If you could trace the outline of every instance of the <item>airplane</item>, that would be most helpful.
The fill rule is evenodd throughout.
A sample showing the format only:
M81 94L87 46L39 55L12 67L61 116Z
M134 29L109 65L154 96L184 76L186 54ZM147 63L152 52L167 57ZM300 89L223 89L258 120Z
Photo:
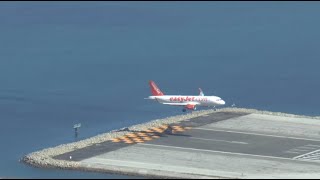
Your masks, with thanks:
M151 87L151 92L152 96L148 96L150 97L144 99L148 99L155 100L158 102L162 104L176 106L181 106L183 107L182 111L185 112L188 110L196 110L196 106L204 106L208 107L213 106L213 107L218 106L225 105L225 101L220 98L221 97L215 96L205 96L201 88L198 88L200 92L198 96L192 96L172 95L164 95L164 94L158 87L155 83L154 81L150 80L149 83L150 89Z

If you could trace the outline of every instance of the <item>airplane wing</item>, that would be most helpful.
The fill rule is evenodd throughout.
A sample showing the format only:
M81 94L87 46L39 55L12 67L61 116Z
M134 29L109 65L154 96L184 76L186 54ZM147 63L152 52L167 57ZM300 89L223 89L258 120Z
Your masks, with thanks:
M193 105L197 105L201 103L195 102L186 102L184 103L161 103L163 104L176 106L180 106Z

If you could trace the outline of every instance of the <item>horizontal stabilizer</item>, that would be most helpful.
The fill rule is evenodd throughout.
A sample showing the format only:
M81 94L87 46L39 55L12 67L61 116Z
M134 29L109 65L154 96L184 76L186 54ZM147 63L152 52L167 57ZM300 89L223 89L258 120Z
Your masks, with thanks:
M204 96L204 94L201 88L199 88L199 96Z

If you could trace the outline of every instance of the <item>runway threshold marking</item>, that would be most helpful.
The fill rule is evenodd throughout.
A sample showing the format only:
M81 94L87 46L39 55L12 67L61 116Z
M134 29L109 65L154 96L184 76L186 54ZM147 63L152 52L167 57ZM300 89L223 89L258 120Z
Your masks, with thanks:
M307 153L294 157L293 159L298 159L305 156L318 152L320 152L320 149L317 149L317 150Z
M318 145L308 144L308 145L297 147L290 149L284 152L286 153L299 154L301 155L303 153L305 154L306 151L309 152L319 149L320 146Z
M263 134L257 133L245 132L229 130L214 129L202 128L192 128L194 129L210 131L214 131L227 132L233 133L246 134L252 135L265 136L274 137L290 139L304 140L311 141L315 141L320 142L320 139L316 139L302 138L297 137L283 136L277 135Z
M215 139L208 139L202 138L190 137L188 138L194 139L203 140L210 141L225 142L229 143L242 144L249 144L245 142L234 141L230 141Z

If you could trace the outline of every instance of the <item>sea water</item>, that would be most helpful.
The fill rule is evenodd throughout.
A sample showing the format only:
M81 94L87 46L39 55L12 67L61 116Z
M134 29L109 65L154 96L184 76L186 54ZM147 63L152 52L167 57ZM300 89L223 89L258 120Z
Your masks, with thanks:
M190 95L197 95L200 86L206 95L216 95L225 100L227 108L233 104L239 107L315 116L320 114L320 80L320 48L320 10L320 2L1 2L0 7L0 147L0 177L33 178L135 178L128 176L82 172L67 170L33 168L18 161L24 155L45 148L71 142L89 137L115 129L183 113L182 108L162 105L144 98L150 95L148 80L154 80L165 94ZM73 125L81 122L78 139L74 137Z

